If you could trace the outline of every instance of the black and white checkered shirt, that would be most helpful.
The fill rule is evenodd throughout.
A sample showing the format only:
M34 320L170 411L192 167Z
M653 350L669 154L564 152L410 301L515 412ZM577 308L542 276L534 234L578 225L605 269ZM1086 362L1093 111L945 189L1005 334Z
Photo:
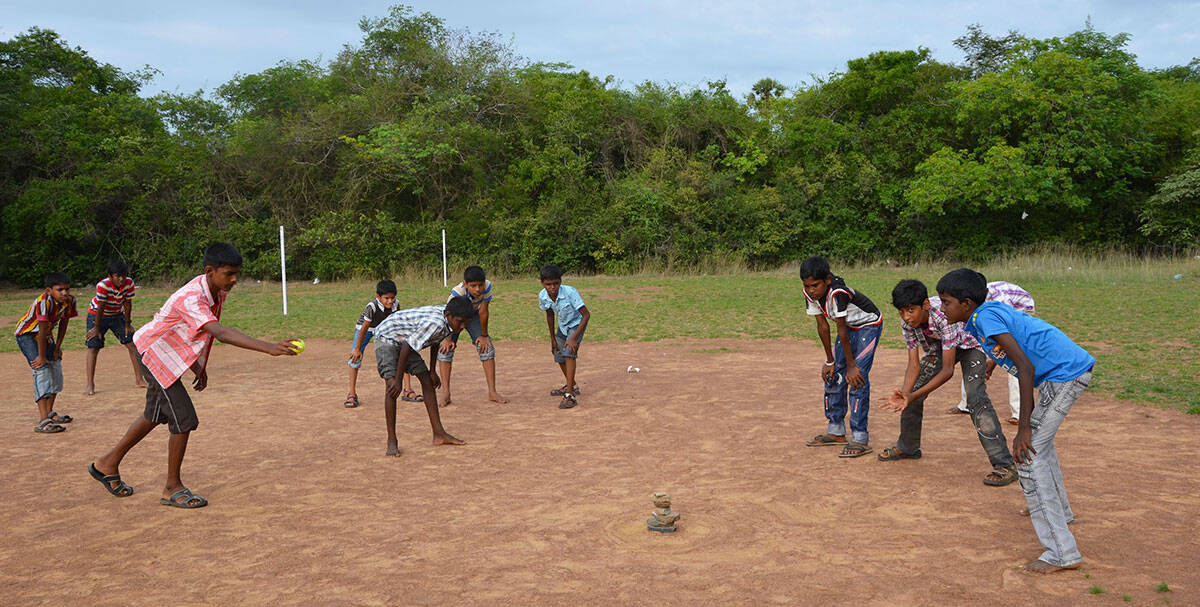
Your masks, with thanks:
M445 305L433 305L397 311L386 318L374 329L375 339L388 341L397 346L406 341L412 350L417 351L439 343L452 333L445 318Z

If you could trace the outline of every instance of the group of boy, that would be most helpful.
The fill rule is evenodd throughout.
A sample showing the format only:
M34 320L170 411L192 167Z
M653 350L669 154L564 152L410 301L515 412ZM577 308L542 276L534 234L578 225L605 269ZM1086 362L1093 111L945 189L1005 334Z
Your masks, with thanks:
M480 266L470 266L464 270L463 281L451 289L445 304L400 310L396 302L397 290L394 281L384 280L377 284L376 297L369 302L358 320L348 364L350 368L350 390L344 403L347 408L358 407L357 380L365 345L374 339L378 373L385 383L384 407L387 433L387 456L401 456L395 429L397 399L425 404L436 444L458 445L464 442L446 433L437 408L451 404L450 378L460 333L466 330L482 364L491 402L508 403L496 389L495 346L487 330L494 287ZM550 393L561 398L559 408L568 409L577 406L579 390L575 377L578 350L591 315L576 289L562 283L562 270L549 264L539 272L543 288L538 294L539 306L545 312L549 329L552 354L567 383ZM419 396L410 386L414 376L422 387ZM429 362L427 366L419 353L429 349Z
M983 479L984 484L1001 487L1019 480L1027 501L1025 510L1045 551L1022 569L1038 574L1077 568L1084 562L1068 525L1074 521L1053 441L1070 408L1089 383L1095 359L1054 326L1034 316L1033 297L1016 285L1002 281L989 283L982 274L965 268L946 273L937 284L937 297L930 297L923 282L904 279L893 288L892 303L899 313L909 358L901 387L880 402L882 408L901 412L900 434L894 446L885 447L876 457L883 462L920 458L923 408L928 395L953 377L955 364L963 370L963 400L992 469ZM854 458L870 453L868 426L870 373L882 325L882 316L871 300L831 273L827 260L816 256L802 262L801 271L808 314L814 316L827 359L820 372L825 383L824 407L828 428L805 443L809 446L843 446L839 457ZM999 420L986 390L986 382L997 365L1010 375L1010 406L1016 396L1010 421L1018 426L1010 452ZM829 318L837 324L837 338L831 347ZM850 436L847 440L846 416L849 415Z
M901 412L899 439L876 456L881 462L920 458L923 405L928 395L953 377L955 364L962 368L964 400L992 469L983 479L987 485L1004 486L1018 479L1025 493L1028 514L1046 551L1023 568L1037 574L1079 567L1083 560L1068 525L1074 521L1053 440L1072 405L1089 383L1095 359L1058 329L1033 315L1032 297L1012 283L988 283L981 274L965 268L943 275L932 298L919 280L901 280L892 291L892 303L900 315L909 358L902 386L880 402L883 408ZM228 243L214 243L204 252L204 272L173 293L148 323L135 333L130 322L134 292L127 265L112 263L88 309L88 394L94 391L94 363L107 330L128 346L137 375L146 385L145 407L115 446L88 466L89 473L114 497L129 497L135 489L120 479L119 466L125 455L160 423L169 426L168 475L160 500L163 505L192 509L209 503L182 483L181 467L190 433L199 421L182 377L190 370L196 392L208 385L207 362L214 340L276 356L297 354L296 342L258 340L219 323L226 295L238 283L242 255ZM462 445L441 425L437 389L442 386L445 404L450 400L448 380L459 333L466 328L483 364L491 401L506 402L495 387L495 348L486 328L493 287L480 267L471 265L444 304L399 310L394 282L382 280L357 324L350 359L350 392L344 406L357 407L356 381L364 347L374 337L379 377L385 381L386 455L401 455L395 428L397 398L405 394L401 375L417 377L436 445ZM882 314L870 299L832 274L827 260L814 256L800 266L808 314L815 317L826 358L821 370L827 430L805 443L810 446L842 445L841 457L854 458L873 452L869 443L870 373L883 325ZM54 411L56 396L62 390L61 345L70 319L77 316L68 276L56 272L45 277L45 289L17 322L16 339L32 370L41 433L61 433L72 418ZM559 408L574 408L580 392L575 377L578 351L591 315L576 289L562 283L562 270L548 265L540 271L539 308L545 311L552 355L566 382L550 394L562 397ZM997 365L1016 379L1019 405L1014 412L1018 429L1010 450L984 385ZM831 343L829 318L835 322L837 338ZM420 354L429 349L428 366Z

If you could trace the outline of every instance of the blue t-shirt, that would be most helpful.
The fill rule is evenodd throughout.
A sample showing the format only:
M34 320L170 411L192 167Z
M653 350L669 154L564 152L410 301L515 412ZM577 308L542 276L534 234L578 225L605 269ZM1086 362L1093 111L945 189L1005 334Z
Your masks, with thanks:
M988 301L978 307L965 324L966 330L980 341L986 353L1010 374L1018 375L1014 363L996 342L994 336L1005 333L1010 334L1035 368L1034 385L1039 387L1044 381L1063 382L1072 380L1091 370L1095 362L1094 357L1075 343L1062 331L1045 321L1016 310L1009 305L995 301Z
M567 285L560 285L556 300L551 300L546 290L541 290L538 296L540 309L545 310L553 309L557 317L559 331L569 336L575 327L581 323L582 315L577 311L586 306L576 289Z

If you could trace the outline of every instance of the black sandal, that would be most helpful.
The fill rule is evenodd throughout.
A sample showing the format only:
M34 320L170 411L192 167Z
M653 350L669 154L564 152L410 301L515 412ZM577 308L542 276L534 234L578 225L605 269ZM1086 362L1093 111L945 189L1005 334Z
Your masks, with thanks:
M189 509L201 508L209 504L207 500L201 496L194 494L187 488L183 488L173 493L169 499L164 498L160 498L160 504L167 506Z
M850 442L843 449L839 456L841 458L856 458L873 452L872 448L865 444Z
M95 479L101 483L110 494L116 497L126 497L131 496L134 492L134 488L122 481L119 474L109 475L104 475L91 463L88 468L89 474ZM111 486L113 482L118 483L116 487Z
M35 428L35 432L40 433L59 433L67 430L64 426L56 424L52 419L48 417L40 422Z
M570 393L564 393L561 401L558 407L561 409L567 409L575 407L578 403L576 398L574 394Z
M550 391L550 395L555 396L565 396L567 392L567 386L564 384L561 388L555 389ZM581 392L579 387L576 383L573 390L573 394L577 395Z

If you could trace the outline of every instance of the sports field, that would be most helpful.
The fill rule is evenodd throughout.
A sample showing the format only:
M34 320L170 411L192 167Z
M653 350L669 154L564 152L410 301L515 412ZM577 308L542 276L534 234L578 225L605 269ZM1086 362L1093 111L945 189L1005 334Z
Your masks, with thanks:
M138 489L130 499L112 499L86 472L87 463L111 446L140 411L143 394L131 386L125 353L110 347L100 357L97 396L82 398L82 349L68 349L59 408L77 419L63 435L34 435L28 368L9 340L1 341L0 377L9 388L0 411L0 471L8 481L1 509L0 584L6 605L177 605L637 604L1090 605L1095 604L1186 605L1200 603L1197 467L1200 450L1195 373L1197 334L1178 319L1198 317L1196 261L1178 269L1151 264L1106 277L1091 268L983 270L991 278L1015 281L1036 295L1040 315L1060 326L1098 356L1096 383L1075 405L1056 442L1078 522L1072 527L1087 561L1082 570L1036 578L1015 569L1040 552L1017 485L992 489L979 481L989 468L967 419L940 413L958 398L949 389L935 393L927 407L922 460L896 462L837 458L835 450L803 447L804 439L824 429L818 372L822 357L793 272L710 277L571 277L594 315L580 357L580 407L561 412L547 392L562 383L544 342L544 317L534 304L537 280L498 280L491 333L498 337L498 383L510 404L488 403L479 364L464 355L454 367L455 404L442 412L448 430L469 443L462 447L432 447L422 406L400 409L401 459L385 458L381 383L366 372L360 380L361 408L344 410L346 344L355 317L372 292L367 282L292 286L289 318L279 317L277 285L244 284L233 290L223 322L258 336L305 336L309 350L296 358L276 359L222 345L214 350L209 390L194 397L202 420L189 445L183 481L212 502L194 513L158 506L165 465L166 430L159 429L124 460L121 475ZM905 363L887 294L897 278L913 276L933 284L944 268L881 268L843 273L883 308L888 348L878 354L871 378L876 395L899 384ZM657 490L670 492L682 518L676 535L651 534L644 526ZM441 281L401 284L402 306L437 302ZM875 451L895 440L899 417L878 409L871 414ZM139 326L170 289L149 288L135 303ZM0 319L12 321L31 292L0 295ZM993 379L992 398L1004 401L1004 383ZM71 340L82 342L82 323L74 323Z

